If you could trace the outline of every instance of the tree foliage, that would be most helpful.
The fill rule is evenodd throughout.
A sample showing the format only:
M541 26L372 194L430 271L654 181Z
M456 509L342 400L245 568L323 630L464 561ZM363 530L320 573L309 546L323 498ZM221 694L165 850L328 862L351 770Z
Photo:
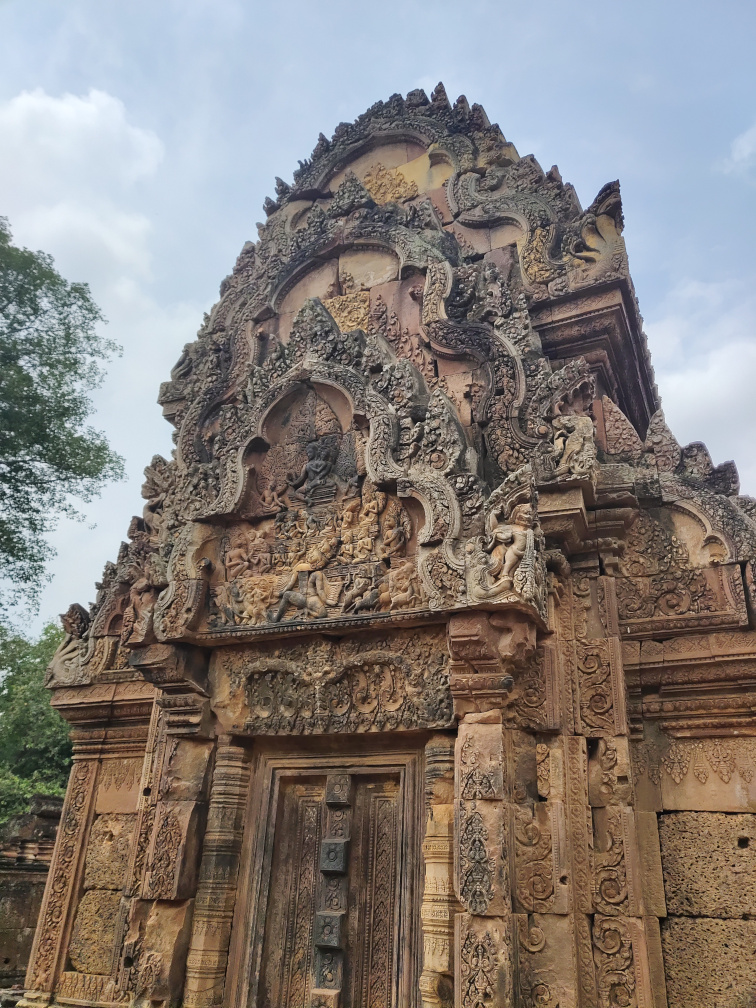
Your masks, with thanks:
M71 748L66 723L50 705L50 695L44 684L45 670L63 636L63 632L50 623L35 642L13 633L0 626L0 823L26 809L29 799L36 793L63 794L69 773Z
M7 220L0 218L0 556L4 581L13 583L14 591L31 601L42 583L49 550L43 539L61 513L75 514L70 497L89 501L106 480L122 476L122 460L111 450L103 434L85 425L93 406L89 394L100 385L104 374L100 363L120 348L97 333L97 323L104 321L85 284L69 283L55 270L52 256L13 246Z

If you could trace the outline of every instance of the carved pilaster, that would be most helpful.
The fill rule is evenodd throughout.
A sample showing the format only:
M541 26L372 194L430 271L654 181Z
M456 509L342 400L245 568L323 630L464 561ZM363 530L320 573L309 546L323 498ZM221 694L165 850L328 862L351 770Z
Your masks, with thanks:
M567 817L572 871L573 902L576 911L585 914L593 912L592 886L593 868L593 839L591 813L588 801L587 762L587 749L585 739L579 736L567 736L565 740L565 772Z
M93 800L98 768L97 758L80 759L75 756L66 795L54 852L48 877L26 981L27 990L25 1004L40 1004L49 1002L62 966L71 925L72 907L78 895L85 854L87 834L94 810Z
M503 741L500 715L494 711L481 715L471 715L460 725L455 764L455 811L457 842L455 853L455 876L458 899L469 913L480 915L506 915L510 910L507 830L503 790Z
M618 1004L630 1008L666 1008L667 1003L661 957L658 922L655 917L644 919L596 914L593 921L592 936L599 1008L615 1008Z
M475 1008L488 1004L507 1004L512 988L512 920L510 886L510 834L504 788L505 747L500 711L492 710L484 713L468 714L460 726L455 755L455 887L459 901L467 913L457 914L455 928L455 948L456 1006Z
M426 829L422 847L425 870L425 877L421 913L423 932L423 968L419 983L422 1008L451 1008L453 1000L453 953L454 919L458 906L454 891L453 876L453 861L454 807L453 802L454 740L448 736L436 735L427 743L425 750Z
M519 914L515 916L517 940L515 946L517 961L515 996L514 1004L519 1008L576 1008L585 1004L580 999L577 977L576 949L573 937L575 922L571 915L537 914Z
M236 887L242 840L244 813L249 785L250 769L247 751L226 739L222 740L217 750L205 839L196 898L191 941L187 963L184 1003L188 1008L208 1008L222 1003L223 999L228 952L236 895Z
M512 961L511 922L505 918L479 916L462 913L455 917L455 1008L487 1008L494 1005L512 1005Z
M573 584L574 610L574 692L576 699L575 713L577 733L592 737L607 735L622 735L627 733L626 697L616 613L616 605L613 585L614 578L581 578ZM589 625L589 613L598 610L598 596L603 599L606 616L605 629Z

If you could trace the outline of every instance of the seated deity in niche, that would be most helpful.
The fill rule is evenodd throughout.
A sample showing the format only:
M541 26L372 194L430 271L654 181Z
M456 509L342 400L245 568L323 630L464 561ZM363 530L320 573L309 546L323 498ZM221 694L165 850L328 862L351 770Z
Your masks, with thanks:
M218 622L241 627L369 615L421 606L423 598L415 557L408 554L413 538L412 520L399 499L374 485L365 475L364 435L341 406L338 417L327 395L308 388L299 399L281 406L281 417L272 416L267 446L252 458L252 496L248 505L249 524L228 532L220 567L228 584L213 587Z

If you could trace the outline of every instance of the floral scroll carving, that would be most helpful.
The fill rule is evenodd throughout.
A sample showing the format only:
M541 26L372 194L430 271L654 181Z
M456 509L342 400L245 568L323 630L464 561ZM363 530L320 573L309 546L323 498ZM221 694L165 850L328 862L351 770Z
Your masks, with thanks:
M448 664L445 656L433 647L433 635L419 633L413 642L397 640L403 650L394 650L388 640L383 646L359 647L346 641L336 648L321 640L295 648L273 649L266 658L258 658L244 666L248 712L246 729L255 734L319 734L327 732L360 732L449 727L453 720Z
M743 581L739 570L731 564L695 567L691 562L687 546L648 512L641 511L631 529L620 566L622 577L617 578L616 589L619 618L629 632L648 637L661 624L678 626L682 629L699 627L743 625L746 619Z
M51 868L46 895L40 914L41 923L30 969L28 984L31 990L49 991L53 982L63 927L66 919L66 906L72 895L71 891L77 858L81 855L82 835L86 825L89 798L94 782L97 763L85 759L74 764L60 825L55 855Z

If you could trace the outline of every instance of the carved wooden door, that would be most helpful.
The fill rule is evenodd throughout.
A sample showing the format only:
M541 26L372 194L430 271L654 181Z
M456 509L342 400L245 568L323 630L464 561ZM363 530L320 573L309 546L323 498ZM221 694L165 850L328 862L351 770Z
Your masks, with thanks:
M416 866L410 849L419 844L407 792L406 767L336 767L320 772L305 766L299 772L291 766L271 778L268 819L257 853L262 871L255 922L250 922L255 948L250 956L249 1007L262 1008L405 1008L414 1003L417 976L408 981L408 972L415 972L412 896L416 891Z

